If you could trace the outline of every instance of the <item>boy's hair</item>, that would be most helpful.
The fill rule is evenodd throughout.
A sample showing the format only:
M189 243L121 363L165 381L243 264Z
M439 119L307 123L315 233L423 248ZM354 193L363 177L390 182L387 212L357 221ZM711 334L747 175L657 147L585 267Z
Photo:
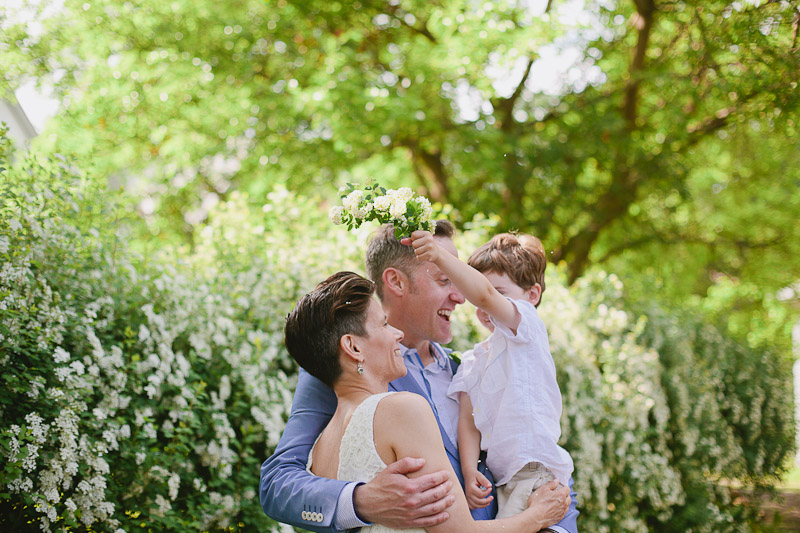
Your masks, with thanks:
M390 224L385 224L376 231L371 238L367 248L366 257L366 267L367 275L376 284L376 293L379 299L383 300L383 272L388 268L397 268L407 275L412 282L414 271L419 263L412 247L400 244L400 240L396 240L394 227ZM446 220L435 220L434 237L453 238L455 229L452 223Z
M343 371L339 359L339 345L341 337L347 334L362 336L366 334L366 323L368 311L374 290L374 283L352 272L338 272L317 285L315 289L300 299L286 319L285 330L285 344L289 353L302 368L331 388Z
M511 233L503 233L495 236L472 253L468 260L468 264L482 273L494 272L507 275L514 283L524 290L528 290L537 283L541 286L542 295L545 290L545 280L546 258L543 246L539 239L531 235Z

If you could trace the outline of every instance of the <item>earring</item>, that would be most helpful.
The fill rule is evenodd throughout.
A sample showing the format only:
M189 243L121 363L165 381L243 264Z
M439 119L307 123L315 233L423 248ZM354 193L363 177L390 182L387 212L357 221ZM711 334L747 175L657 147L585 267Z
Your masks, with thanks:
M361 360L360 362L359 360L357 363L357 371L359 375L363 375L364 371Z

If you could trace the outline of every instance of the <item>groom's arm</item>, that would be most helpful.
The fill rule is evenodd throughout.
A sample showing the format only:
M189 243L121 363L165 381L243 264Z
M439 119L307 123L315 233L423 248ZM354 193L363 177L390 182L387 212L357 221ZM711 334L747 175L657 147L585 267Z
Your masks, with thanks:
M260 496L262 507L266 514L277 521L320 533L338 531L334 525L340 495L348 484L344 482L315 476L305 471L308 455L316 439L330 419L336 407L336 399L332 390L301 369L290 416L283 434L273 456L266 460L261 466Z

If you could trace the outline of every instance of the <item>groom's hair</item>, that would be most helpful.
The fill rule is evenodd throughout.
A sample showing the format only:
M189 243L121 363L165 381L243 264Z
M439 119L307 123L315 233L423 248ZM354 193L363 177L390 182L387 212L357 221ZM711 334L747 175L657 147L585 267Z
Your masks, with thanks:
M374 281L378 297L383 301L383 272L388 268L397 268L407 275L412 283L414 273L418 263L412 247L400 244L400 240L396 240L394 227L390 224L385 224L378 229L372 237L368 245L366 255L366 268L368 277ZM453 224L446 220L435 220L434 237L452 238L455 231Z
M300 299L286 319L285 332L285 344L289 353L302 368L331 388L343 371L339 361L339 343L342 336L349 334L363 336L366 332L365 324L370 303L374 290L374 283L359 275L351 272L338 272L317 285L315 289Z

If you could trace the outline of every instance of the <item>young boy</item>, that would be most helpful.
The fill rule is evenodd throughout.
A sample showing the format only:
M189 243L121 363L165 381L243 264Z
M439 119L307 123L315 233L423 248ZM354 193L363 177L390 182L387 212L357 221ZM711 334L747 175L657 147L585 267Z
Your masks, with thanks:
M471 254L467 264L440 248L429 232L417 231L412 234L411 243L418 259L433 262L477 309L479 320L492 331L490 337L466 353L447 394L459 398L458 443L467 499L471 508L485 507L491 501L489 481L477 470L480 449L488 451L486 461L496 480L499 507L498 518L510 516L524 510L532 490L554 479L566 487L574 467L570 455L557 444L560 433L561 398L545 327L536 310L544 288L545 255L540 239L527 235L499 234Z

